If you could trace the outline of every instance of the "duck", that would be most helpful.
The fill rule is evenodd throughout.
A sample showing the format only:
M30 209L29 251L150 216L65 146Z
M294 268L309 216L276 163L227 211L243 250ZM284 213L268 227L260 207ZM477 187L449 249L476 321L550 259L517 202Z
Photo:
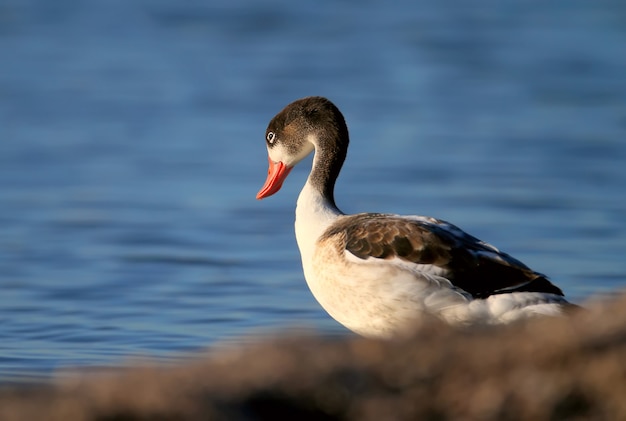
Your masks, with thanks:
M387 338L408 334L427 320L438 320L450 325L498 325L540 316L561 316L569 304L562 291L544 275L534 271L520 261L448 222L428 216L375 213L344 214L336 204L334 194L335 184L347 155L350 135L343 114L329 99L319 96L310 96L293 101L271 119L265 133L269 167L266 181L255 198L264 199L278 192L294 166L310 154L314 154L310 173L297 199L295 215L295 233L305 280L314 297L329 315L348 329L364 337Z

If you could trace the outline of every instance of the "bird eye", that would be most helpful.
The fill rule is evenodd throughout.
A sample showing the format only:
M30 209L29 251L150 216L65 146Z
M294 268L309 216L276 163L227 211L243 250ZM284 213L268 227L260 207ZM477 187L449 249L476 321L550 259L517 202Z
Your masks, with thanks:
M268 142L271 144L273 144L275 139L275 135L274 132L268 132L266 137Z

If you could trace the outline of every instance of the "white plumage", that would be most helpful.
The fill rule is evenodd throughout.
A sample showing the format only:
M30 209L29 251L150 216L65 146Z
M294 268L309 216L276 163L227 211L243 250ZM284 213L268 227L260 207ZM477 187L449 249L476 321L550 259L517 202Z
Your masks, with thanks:
M335 206L334 185L346 155L349 141L347 128L341 112L327 98L309 97L291 103L271 120L266 133L270 169L267 180L256 198L265 198L277 192L292 168L311 152L315 152L312 170L297 200L295 230L306 281L316 299L331 316L348 328L364 336L388 337L410 331L424 318L435 317L452 324L505 323L538 315L559 315L568 304L559 288L555 286L543 275L533 271L522 263L494 247L471 236L452 224L431 217L372 214L345 215Z

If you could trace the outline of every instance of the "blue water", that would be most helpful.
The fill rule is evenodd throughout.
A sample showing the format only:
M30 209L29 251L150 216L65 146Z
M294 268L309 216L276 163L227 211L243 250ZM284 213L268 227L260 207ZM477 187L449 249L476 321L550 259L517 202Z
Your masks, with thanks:
M351 152L337 187L338 202L345 212L378 211L430 215L449 220L549 275L574 302L626 288L626 7L623 2L432 1L371 2L211 1L145 1L2 0L0 12L0 382L39 379L69 367L117 365L139 356L167 360L216 344L291 329L314 329L326 334L346 334L316 303L304 283L293 233L293 208L308 169L306 164L295 169L280 194L258 203L254 198L267 172L263 135L268 120L288 102L306 95L327 95L344 111L352 134Z

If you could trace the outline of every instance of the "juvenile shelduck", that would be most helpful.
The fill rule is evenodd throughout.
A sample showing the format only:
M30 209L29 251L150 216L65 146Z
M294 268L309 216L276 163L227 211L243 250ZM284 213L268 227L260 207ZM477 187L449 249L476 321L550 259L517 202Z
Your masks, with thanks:
M289 104L270 121L265 134L269 165L267 180L257 195L257 199L263 199L276 193L293 167L310 153L314 152L312 169L297 201L295 229L305 278L312 293L324 309L337 321L358 334L374 337L388 337L408 332L427 317L433 316L452 324L503 323L538 315L559 315L568 304L561 290L543 275L532 270L516 259L447 222L431 217L373 213L345 214L340 211L334 200L334 187L347 153L349 136L343 115L331 101L322 97L307 97Z

